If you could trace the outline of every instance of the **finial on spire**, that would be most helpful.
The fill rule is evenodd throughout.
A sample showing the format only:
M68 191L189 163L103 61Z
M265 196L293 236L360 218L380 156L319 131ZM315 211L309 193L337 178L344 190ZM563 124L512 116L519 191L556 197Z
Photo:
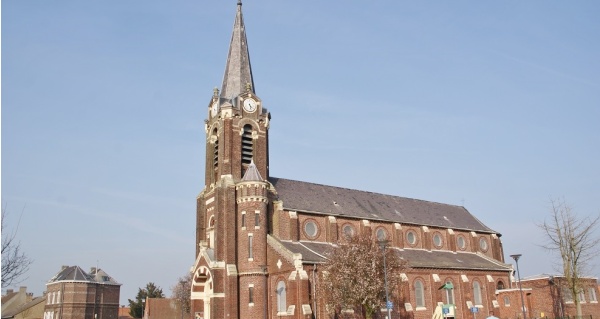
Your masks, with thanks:
M219 90L216 86L213 90L213 97L216 98L219 96Z

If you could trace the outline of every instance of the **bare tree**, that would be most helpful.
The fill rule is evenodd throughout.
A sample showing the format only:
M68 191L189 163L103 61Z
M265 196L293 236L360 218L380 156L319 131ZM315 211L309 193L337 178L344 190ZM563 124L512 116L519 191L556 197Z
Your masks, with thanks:
M328 261L320 274L318 289L329 312L341 314L349 310L355 311L355 316L370 318L385 305L385 288L383 251L375 240L369 236L355 236L350 238L345 242L340 242L328 257ZM394 293L401 282L400 274L406 266L406 262L401 259L393 249L385 249L386 258L387 282L391 300L397 299Z
M192 273L188 273L188 274L182 277L178 278L178 283L171 287L172 293L172 298L176 300L180 304L182 311L189 315L191 310L190 304L191 294L192 277Z
M1 211L0 224L2 236L1 251L1 273L2 277L1 282L3 287L11 286L11 285L16 284L22 281L22 276L26 274L32 261L21 249L20 243L16 238L19 223L14 231L7 231L5 228L6 210L6 206L4 206Z
M570 206L560 199L551 199L551 216L549 221L545 220L542 224L538 225L546 234L547 243L541 247L553 252L557 252L560 256L561 260L560 267L566 282L566 288L572 296L572 300L575 302L578 316L582 316L579 293L583 288L581 279L591 267L590 262L597 255L600 238L596 237L594 233L597 228L600 219L600 215L594 218L580 218L575 214Z

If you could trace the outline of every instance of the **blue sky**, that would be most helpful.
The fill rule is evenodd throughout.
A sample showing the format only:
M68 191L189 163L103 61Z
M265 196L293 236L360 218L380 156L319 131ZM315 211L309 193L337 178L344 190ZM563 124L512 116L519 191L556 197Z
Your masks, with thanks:
M505 254L523 253L519 265L523 277L553 271L551 255L539 248L544 236L535 225L549 216L549 199L563 197L582 218L600 214L600 19L600 3L593 1L313 1L247 1L243 8L257 93L272 113L270 136L271 176L275 176L464 206L487 225L501 233ZM24 285L38 295L61 265L99 266L121 282L122 305L150 280L170 295L170 287L194 264L195 198L204 185L204 124L213 87L220 87L235 13L235 1L76 1L4 0L2 4L2 202L8 211L7 226L15 228L19 215L23 211L18 233L22 247L34 261ZM600 258L596 259L592 276L600 276Z

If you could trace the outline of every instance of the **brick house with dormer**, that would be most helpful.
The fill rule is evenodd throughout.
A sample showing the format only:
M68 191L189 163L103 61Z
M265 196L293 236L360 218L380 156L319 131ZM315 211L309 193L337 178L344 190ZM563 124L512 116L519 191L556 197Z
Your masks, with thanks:
M43 319L118 319L119 310L120 284L100 268L92 267L89 273L85 272L78 266L62 266L60 271L47 283L46 300Z
M445 316L449 318L471 318L473 307L486 314L500 306L495 292L510 287L513 268L505 263L500 233L487 226L464 207L414 199L274 177L269 174L269 144L270 112L255 90L241 2L238 2L222 86L215 90L207 105L205 126L206 140L205 180L204 187L197 197L196 232L196 253L191 294L192 312L195 318L330 318L316 293L318 274L329 252L344 234L368 233L376 240L389 240L391 248L408 262L410 268L402 276L403 284L396 288L402 298L393 301L392 318L428 319L443 312L442 304L453 305Z

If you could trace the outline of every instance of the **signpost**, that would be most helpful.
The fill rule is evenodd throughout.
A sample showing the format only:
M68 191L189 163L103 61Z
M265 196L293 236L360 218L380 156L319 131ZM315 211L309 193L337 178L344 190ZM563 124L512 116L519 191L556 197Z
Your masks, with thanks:
M479 309L479 308L474 306L470 308L470 309L473 314L473 319L476 319L476 314L478 313Z

